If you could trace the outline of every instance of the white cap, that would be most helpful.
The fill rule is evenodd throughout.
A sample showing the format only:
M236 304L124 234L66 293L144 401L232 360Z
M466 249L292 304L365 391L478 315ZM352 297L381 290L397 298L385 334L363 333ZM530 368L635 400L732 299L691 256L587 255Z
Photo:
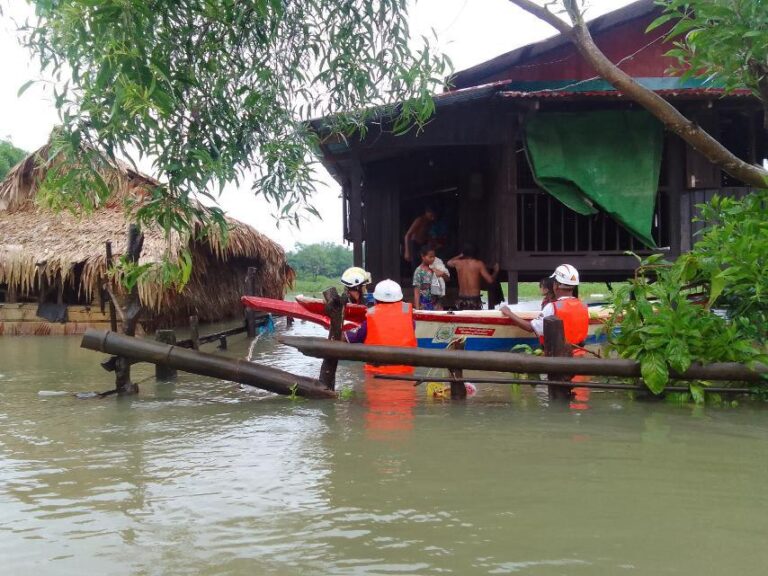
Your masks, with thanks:
M403 299L403 293L401 288L398 283L397 283L392 280L388 279L382 281L377 284L373 293L374 299L380 302L388 303L392 303L400 301Z
M556 279L554 280L560 284L570 286L579 286L579 273L574 266L567 264L563 264L558 266L555 271L550 277Z

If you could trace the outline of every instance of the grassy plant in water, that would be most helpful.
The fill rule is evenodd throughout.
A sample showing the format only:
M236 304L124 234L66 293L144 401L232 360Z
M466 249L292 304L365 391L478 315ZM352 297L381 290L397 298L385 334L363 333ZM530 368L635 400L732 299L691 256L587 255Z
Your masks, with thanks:
M303 402L305 399L297 394L298 388L298 384L294 384L290 389L290 394L287 398L292 402Z

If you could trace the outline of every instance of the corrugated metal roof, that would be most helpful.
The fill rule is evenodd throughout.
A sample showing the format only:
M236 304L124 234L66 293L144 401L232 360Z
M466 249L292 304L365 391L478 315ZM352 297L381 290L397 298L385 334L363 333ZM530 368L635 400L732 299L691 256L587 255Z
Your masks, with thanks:
M618 90L579 91L577 92L562 90L522 91L506 91L502 90L496 93L501 97L515 99L628 99L630 98ZM697 98L745 97L752 96L752 92L748 90L736 90L729 93L720 88L682 88L678 89L663 89L653 91L664 98Z
M571 41L561 33L543 40L527 45L499 56L470 68L457 72L452 79L455 86L463 88L484 80L506 69L537 56L542 55ZM592 20L587 25L593 35L617 25L646 15L660 8L654 0L639 0L633 3Z

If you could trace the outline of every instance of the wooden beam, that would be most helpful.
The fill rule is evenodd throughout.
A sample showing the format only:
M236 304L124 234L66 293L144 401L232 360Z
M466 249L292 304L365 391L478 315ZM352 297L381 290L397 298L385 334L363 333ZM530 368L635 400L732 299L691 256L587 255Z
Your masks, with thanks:
M281 343L298 349L304 354L315 357L367 362L380 365L407 365L428 367L521 373L576 374L635 378L641 376L640 364L634 360L601 358L555 358L516 353L463 351L359 345L330 341L320 338L282 336L278 339ZM768 366L758 364L752 367L736 363L715 363L706 365L694 364L682 374L671 372L670 376L675 379L692 380L726 380L750 382L763 382L768 371Z
M359 161L355 161L350 172L350 213L349 217L350 221L350 231L353 248L353 262L355 266L363 267L363 223L362 200L362 182L363 176L362 167Z
M685 143L675 135L667 134L667 152L664 160L667 164L668 183L667 181L669 206L666 224L670 241L670 258L675 258L682 252L682 235L685 230L689 231L689 227L682 225L683 213L681 204L685 193Z
M293 395L319 399L329 399L338 398L336 393L321 386L317 380L297 375L242 359L236 359L182 348L144 339L140 339L111 332L88 329L84 335L81 344L82 348L113 354L128 359L133 363L140 361L163 364L179 370L252 386L278 394L289 396Z

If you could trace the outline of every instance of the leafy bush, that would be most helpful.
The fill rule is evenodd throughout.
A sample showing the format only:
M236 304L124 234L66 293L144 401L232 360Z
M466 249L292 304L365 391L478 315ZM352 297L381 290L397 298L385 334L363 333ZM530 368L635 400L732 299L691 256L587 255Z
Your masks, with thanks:
M660 394L669 382L669 371L680 373L688 369L693 362L706 363L714 362L767 363L764 343L768 328L768 223L763 216L768 200L768 191L758 191L742 199L715 197L710 204L700 206L701 218L709 224L690 253L682 255L673 263L664 261L661 255L655 255L643 261L635 279L615 292L613 317L608 326L610 347L622 357L639 360L644 382L653 393ZM708 299L698 302L691 298L691 286L706 286L709 290ZM703 398L700 383L692 383L691 392L695 399ZM720 314L712 313L712 307L722 310Z
M13 166L22 160L26 155L25 151L15 147L9 141L0 140L0 179L3 179Z
M768 190L761 190L748 195L742 199L715 197L709 204L700 206L701 219L712 224L704 230L691 255L701 269L700 279L711 283L711 301L716 307L726 309L745 338L764 342L768 334L768 220L765 215L768 204Z

